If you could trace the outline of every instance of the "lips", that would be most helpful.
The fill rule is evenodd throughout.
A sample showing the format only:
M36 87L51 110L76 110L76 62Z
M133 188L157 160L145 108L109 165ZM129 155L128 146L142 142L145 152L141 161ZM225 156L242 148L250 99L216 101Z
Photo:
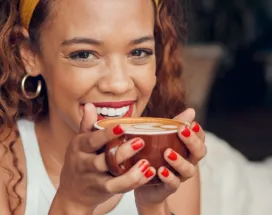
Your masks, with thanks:
M127 117L131 117L132 114L135 101L136 100L132 100L128 101L112 102L105 102L93 103L93 104L96 108L98 119L99 120L101 120L105 118L114 118ZM82 104L81 103L80 108L84 108L84 104Z
M132 100L131 101L127 101L113 102L107 102L93 103L95 107L100 107L115 108L120 108L125 106L129 106L133 104L136 101Z

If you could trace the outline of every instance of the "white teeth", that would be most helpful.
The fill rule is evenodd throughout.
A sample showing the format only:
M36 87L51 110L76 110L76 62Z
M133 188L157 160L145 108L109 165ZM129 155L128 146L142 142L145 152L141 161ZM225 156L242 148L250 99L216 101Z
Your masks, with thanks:
M115 116L116 114L116 110L112 108L109 108L107 112L108 114L108 116Z
M97 114L101 114L105 116L114 117L119 117L124 115L128 112L129 108L129 106L125 106L121 108L116 108L98 107L96 108L97 112Z
M106 115L108 114L108 108L103 107L101 111L101 114Z
M125 108L125 112L129 111L130 107L131 106L126 106Z
M118 109L116 109L116 115L120 116L123 115L122 109L120 108Z
M121 110L122 114L126 113L128 110L126 107L122 107Z
M100 108L102 107L97 107L96 110L97 110L97 114L100 114L102 109Z

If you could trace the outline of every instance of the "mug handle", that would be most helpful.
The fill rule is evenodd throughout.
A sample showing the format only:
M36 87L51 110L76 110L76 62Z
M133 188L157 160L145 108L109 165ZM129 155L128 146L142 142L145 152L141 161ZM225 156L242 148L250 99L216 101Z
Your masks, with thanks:
M111 142L111 143L106 145L105 154L106 163L108 167L108 171L114 176L119 176L127 172L132 165L130 160L127 160L120 164L117 163L116 155L119 147L127 141L127 139L125 135L122 136L112 141Z

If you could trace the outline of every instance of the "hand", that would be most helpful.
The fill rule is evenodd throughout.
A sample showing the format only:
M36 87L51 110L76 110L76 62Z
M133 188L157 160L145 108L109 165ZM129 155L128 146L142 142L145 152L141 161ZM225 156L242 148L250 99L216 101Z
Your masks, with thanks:
M123 134L123 128L120 126L112 127L102 130L91 132L92 126L97 119L95 107L90 104L85 105L84 114L80 127L80 132L72 141L68 147L66 153L64 165L61 172L60 181L60 185L57 193L59 202L61 198L66 204L64 205L72 205L77 208L87 211L92 211L99 205L118 193L123 193L134 189L148 182L151 178L145 177L145 171L148 171L149 165L148 161L141 160L122 176L118 177L112 177L107 172L108 169L105 160L105 153L98 154L97 150L101 149L107 142ZM129 141L121 145L118 150L116 158L119 164L134 155L144 147L144 143L142 139L137 138ZM136 143L138 147L134 147Z
M141 187L135 190L135 194L136 202L138 207L147 207L162 204L167 197L176 191L181 183L191 178L195 175L197 168L197 163L204 157L206 153L205 138L205 134L200 125L193 121L195 117L195 111L192 109L188 109L174 118L183 122L188 122L191 124L189 128L185 127L185 126L180 129L179 134L179 138L183 141L190 152L189 158L185 159L171 149L167 149L164 154L165 159L180 175L180 177L175 176L168 168L162 167L158 170L158 177L162 180L163 184L156 186L149 186Z

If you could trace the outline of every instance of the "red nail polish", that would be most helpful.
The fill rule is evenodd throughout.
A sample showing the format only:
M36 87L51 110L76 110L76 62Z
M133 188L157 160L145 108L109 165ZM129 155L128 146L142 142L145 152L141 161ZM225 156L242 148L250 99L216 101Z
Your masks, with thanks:
M140 170L143 172L145 172L148 168L150 165L147 161L142 161L139 166Z
M154 174L152 170L148 169L145 174L145 177L148 178L152 177Z
M194 127L191 129L195 132L199 132L200 131L200 127L198 123L196 123Z
M120 135L124 133L124 130L120 127L122 126L118 125L113 128L113 133L116 135Z
M169 159L173 161L176 161L177 159L177 154L173 151L171 151L171 152L168 156Z
M180 133L185 137L190 137L191 133L189 129L187 128L186 128Z
M134 151L135 150L136 151L142 148L144 144L141 139L137 139L131 143L131 145Z
M169 172L165 167L161 173L163 176L167 178L169 176Z

